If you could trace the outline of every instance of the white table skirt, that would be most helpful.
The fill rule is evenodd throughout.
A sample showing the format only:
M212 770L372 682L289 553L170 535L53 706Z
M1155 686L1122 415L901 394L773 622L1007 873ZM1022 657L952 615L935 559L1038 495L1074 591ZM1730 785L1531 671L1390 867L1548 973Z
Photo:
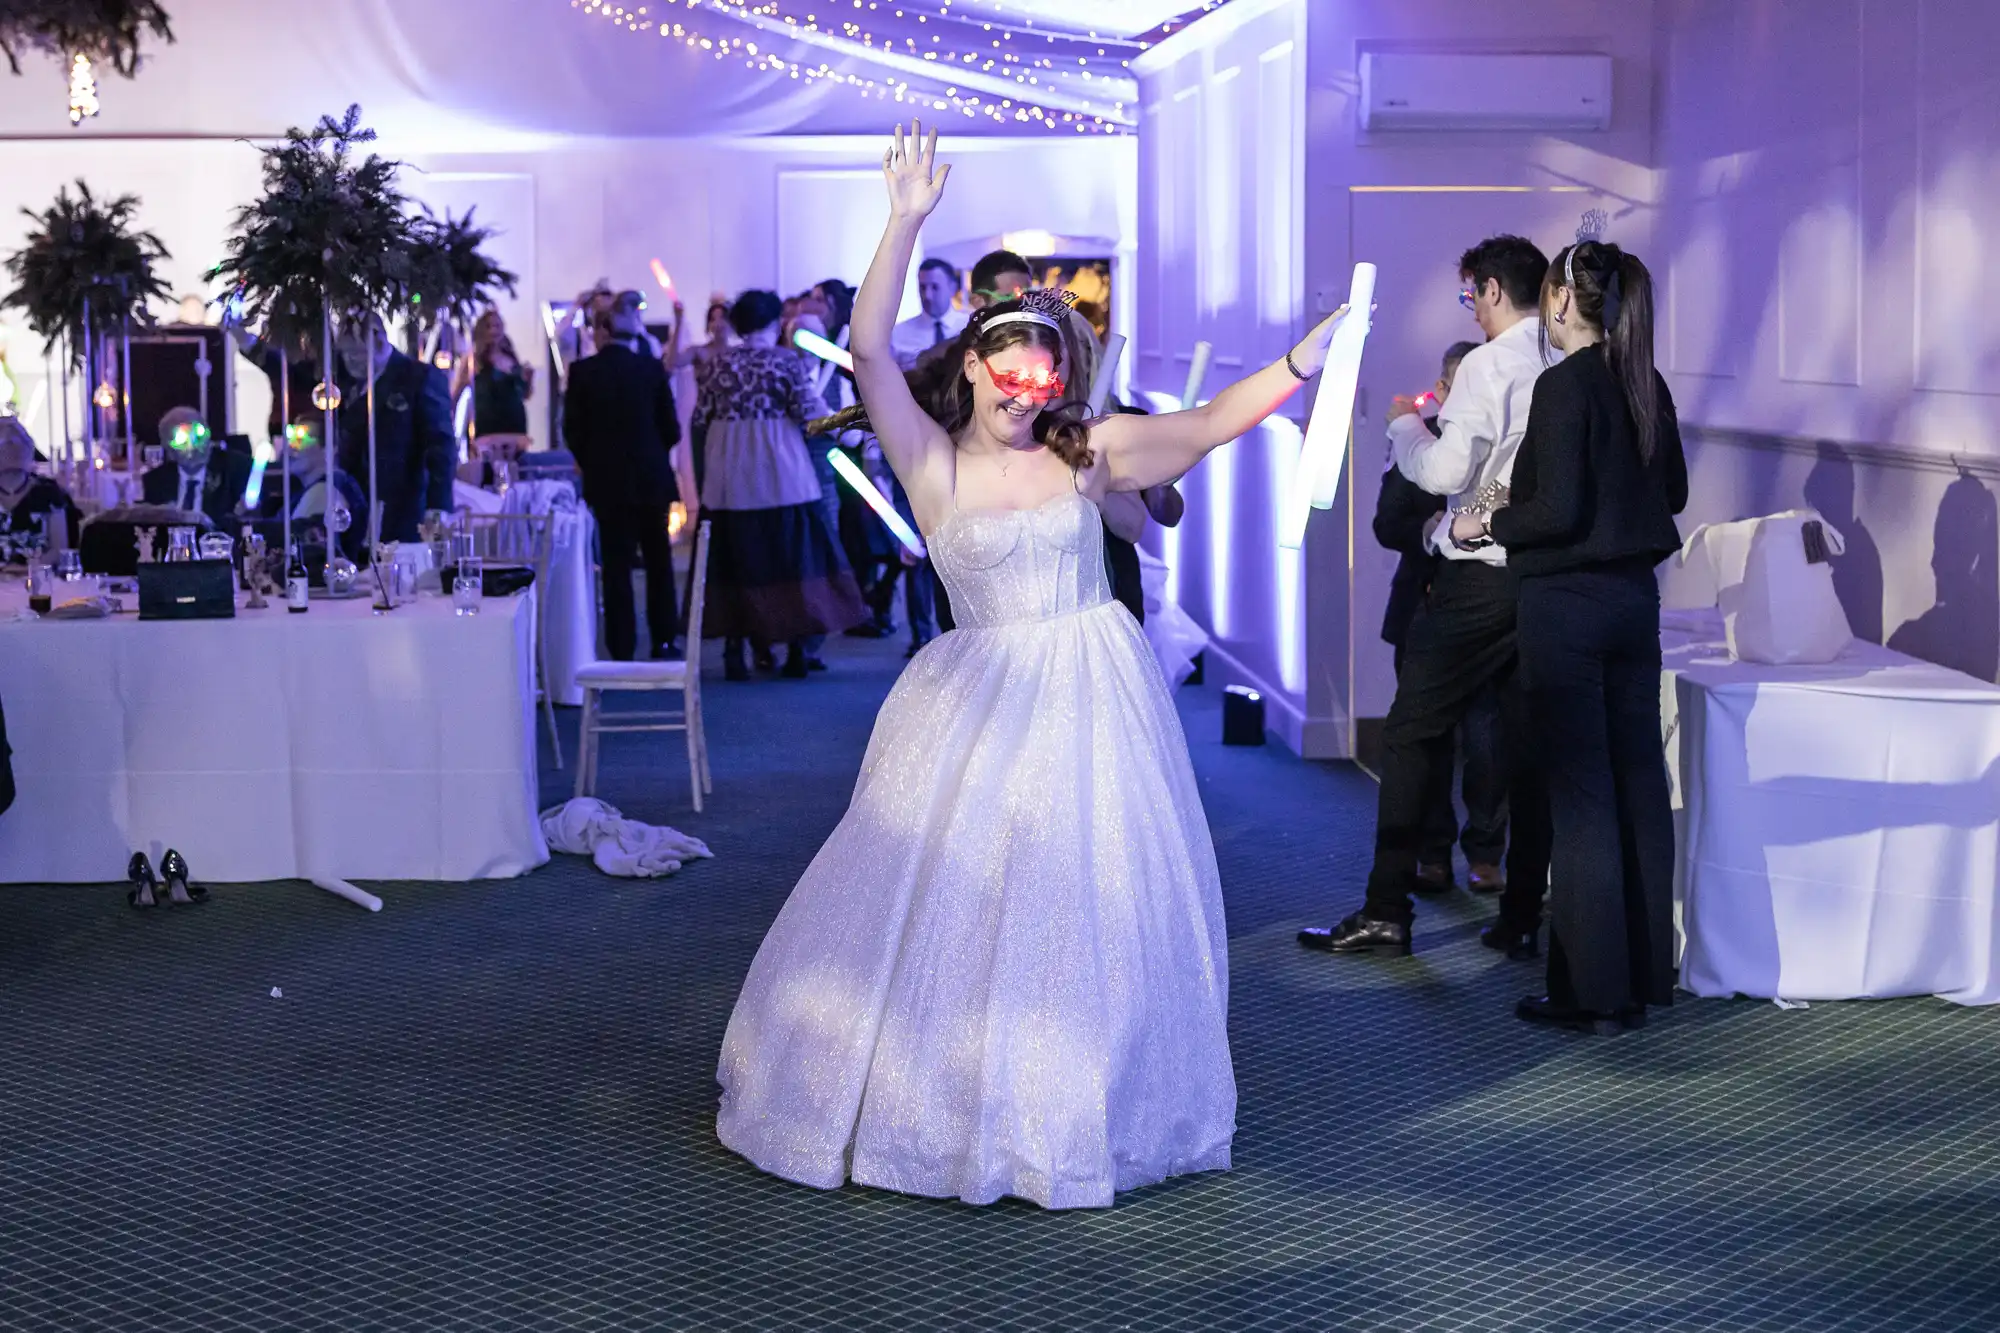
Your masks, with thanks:
M547 618L548 680L556 705L581 706L584 692L576 680L576 670L597 660L597 618L592 554L596 529L593 514L575 498L575 488L567 482L527 481L514 484L504 497L461 481L454 484L457 505L484 513L556 511L556 521L543 608Z
M1780 667L1730 661L1715 613L1680 613L1663 617L1663 702L1681 835L1676 877L1684 940L1680 984L1700 996L1747 995L1798 1000L1934 995L1968 1005L2000 1000L2000 687L1863 642L1831 665Z
M588 509L579 505L557 512L546 597L547 670L554 703L567 706L581 706L584 694L576 679L577 669L596 661L596 610L592 555L595 532L594 518Z
M378 618L364 599L314 602L306 615L291 615L280 602L226 621L140 622L130 613L95 622L21 621L24 588L16 581L0 591L0 701L4 701L20 798L0 820L0 882L100 882L122 879L130 852L179 848L201 881L250 882L294 878L463 880L519 875L549 859L538 821L530 594L486 601L478 617L454 617L448 598L429 596Z

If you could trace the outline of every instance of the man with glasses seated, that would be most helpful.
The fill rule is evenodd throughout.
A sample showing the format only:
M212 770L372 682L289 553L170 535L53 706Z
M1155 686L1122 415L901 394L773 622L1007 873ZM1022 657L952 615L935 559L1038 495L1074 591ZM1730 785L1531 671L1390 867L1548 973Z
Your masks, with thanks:
M159 438L168 455L166 461L142 474L143 498L148 505L173 507L203 517L220 530L234 535L254 465L247 455L226 449L212 434L201 412L191 407L177 407L164 414L159 424Z

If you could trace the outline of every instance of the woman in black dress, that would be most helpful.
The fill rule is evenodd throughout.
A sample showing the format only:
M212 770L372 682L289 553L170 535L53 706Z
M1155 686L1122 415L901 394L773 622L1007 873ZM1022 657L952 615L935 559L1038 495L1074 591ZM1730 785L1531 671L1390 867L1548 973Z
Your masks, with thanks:
M1672 1003L1674 830L1661 737L1658 563L1680 546L1674 518L1687 502L1687 473L1672 397L1654 367L1652 281L1644 264L1615 246L1589 240L1566 249L1552 261L1541 298L1545 336L1567 356L1539 378L1505 508L1454 516L1454 541L1498 541L1521 580L1517 620L1520 662L1548 780L1555 846L1551 874L1548 994L1522 1000L1516 1012L1526 1020L1599 1033L1643 1025L1646 1006Z

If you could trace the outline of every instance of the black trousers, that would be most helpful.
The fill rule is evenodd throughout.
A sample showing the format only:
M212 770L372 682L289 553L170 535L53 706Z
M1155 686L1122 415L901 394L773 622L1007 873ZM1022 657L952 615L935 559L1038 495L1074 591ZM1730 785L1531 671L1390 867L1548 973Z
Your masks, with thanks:
M1674 844L1660 705L1659 593L1649 561L1522 579L1519 616L1522 669L1544 764L1555 841L1550 896L1549 995L1559 1002L1606 1013L1634 1004L1669 1004L1673 985L1672 891Z
M1455 734L1439 741L1429 764L1433 786L1418 860L1424 866L1449 865L1454 843L1461 845L1469 866L1501 866L1507 845L1507 780L1501 743L1501 691L1491 683L1473 698ZM1465 807L1465 820L1461 828L1454 798L1454 777ZM1394 668L1400 679L1404 655L1401 643L1394 645Z
M1434 806L1437 764L1448 762L1450 738L1475 700L1488 688L1498 691L1511 827L1506 859L1507 889L1501 900L1501 918L1522 930L1538 924L1548 876L1549 830L1546 800L1516 665L1516 579L1510 570L1473 561L1444 561L1406 635L1396 697L1385 723L1374 864L1368 880L1366 911L1378 919L1407 922L1413 917L1411 894L1428 818Z
M603 599L606 649L614 660L632 661L637 647L632 573L642 563L646 574L648 626L652 649L661 649L679 636L675 579L665 506L604 503L591 506L597 522L603 582Z

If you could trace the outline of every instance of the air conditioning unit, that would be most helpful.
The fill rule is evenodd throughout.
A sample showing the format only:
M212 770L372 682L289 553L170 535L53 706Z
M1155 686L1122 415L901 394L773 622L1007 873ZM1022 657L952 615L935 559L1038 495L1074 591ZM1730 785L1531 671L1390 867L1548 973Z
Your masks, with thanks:
M1361 125L1367 131L1602 131L1610 128L1612 113L1612 58L1598 54L1367 53L1361 56Z

